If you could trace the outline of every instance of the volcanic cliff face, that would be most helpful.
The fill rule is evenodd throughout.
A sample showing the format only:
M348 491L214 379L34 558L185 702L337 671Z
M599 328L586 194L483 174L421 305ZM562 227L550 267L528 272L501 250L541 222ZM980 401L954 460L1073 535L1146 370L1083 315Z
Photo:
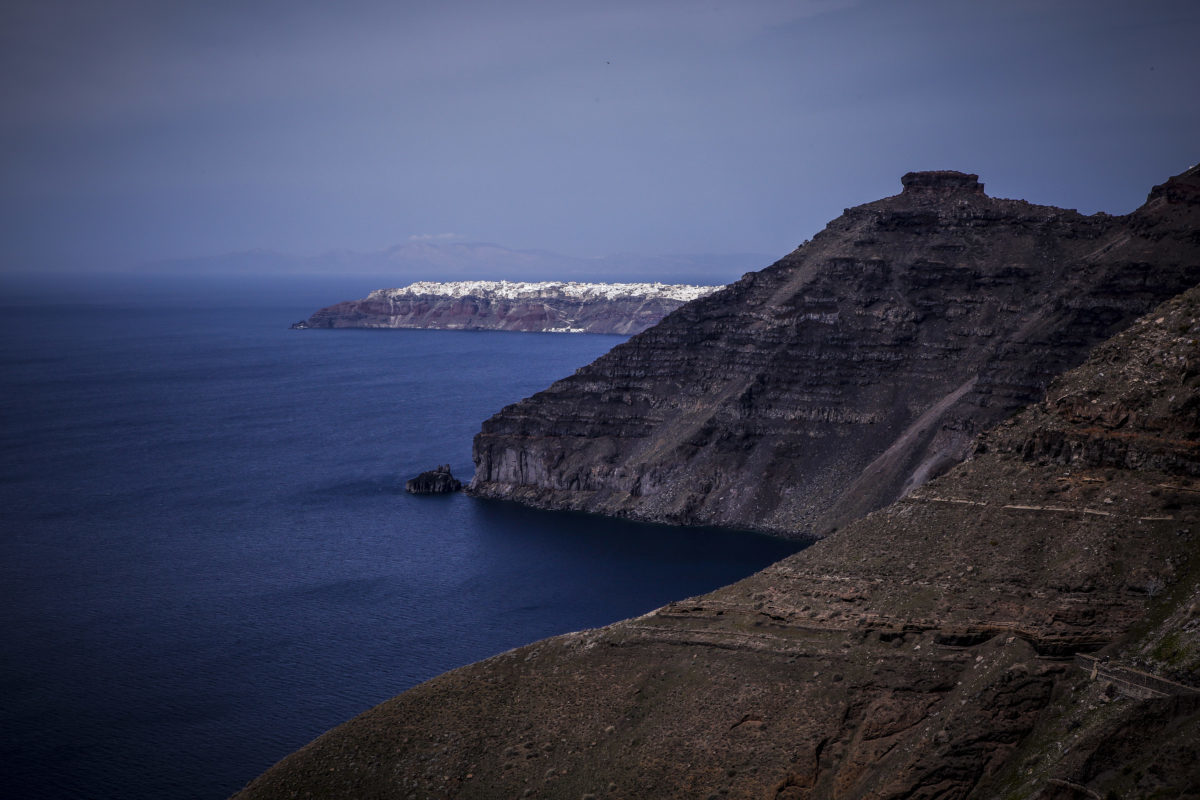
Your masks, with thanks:
M315 312L309 319L292 325L293 329L320 328L400 328L625 334L640 333L683 304L716 291L720 287L647 283L610 284L567 282L462 281L449 283L419 282L400 289L374 290L365 299L340 303Z
M475 475L469 490L475 495L666 522L758 528L788 536L817 537L901 496L963 458L975 434L1039 397L1051 378L1081 361L1088 349L1153 305L1200 280L1200 175L1193 169L1155 189L1145 206L1127 217L1095 216L986 196L975 176L954 172L909 173L900 195L847 210L815 238L772 266L683 307L589 366L487 420L474 443Z
M1173 300L1094 353L1086 365L1053 383L1045 400L985 435L971 458L892 505L742 582L605 628L557 637L442 675L370 711L290 756L247 788L244 798L355 796L359 797L832 798L1135 798L1200 796L1200 527L1200 293L1199 288Z

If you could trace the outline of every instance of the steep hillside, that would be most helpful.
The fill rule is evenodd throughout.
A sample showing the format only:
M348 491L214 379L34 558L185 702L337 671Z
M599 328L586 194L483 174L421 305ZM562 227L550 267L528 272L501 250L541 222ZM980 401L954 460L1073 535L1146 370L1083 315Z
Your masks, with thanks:
M1200 173L1194 168L1154 190L1145 206L1129 216L1093 215L987 197L975 176L952 172L909 173L900 195L847 210L816 237L779 262L670 314L663 322L532 398L506 408L485 423L474 444L476 473L468 491L481 496L665 522L758 528L787 536L818 537L894 500L963 458L976 433L1038 398L1052 377L1080 362L1089 348L1164 299L1200 281Z
M344 302L319 310L308 319L290 326L295 329L318 328L401 328L627 334L641 332L687 302L711 293L721 287L646 283L612 283L476 281L447 282L418 282L402 288L375 290L364 299Z
M243 798L323 797L862 798L1136 798L1200 796L1200 457L1200 288L1169 302L1095 352L1085 365L1051 384L1045 400L986 434L969 460L896 502L746 580L704 596L671 604L644 617L533 644L436 678L332 731L280 763L248 787Z

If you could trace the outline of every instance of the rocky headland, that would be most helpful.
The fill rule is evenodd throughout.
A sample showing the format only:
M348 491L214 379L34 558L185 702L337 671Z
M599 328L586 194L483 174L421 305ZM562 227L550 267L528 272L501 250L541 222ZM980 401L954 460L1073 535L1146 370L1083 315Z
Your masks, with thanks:
M487 420L474 442L475 475L467 490L478 496L662 522L753 528L798 538L818 538L907 494L965 457L976 434L1039 398L1052 378L1082 361L1089 349L1156 304L1200 281L1200 173L1194 168L1154 189L1143 206L1127 216L1094 215L987 196L976 176L957 172L918 172L903 176L901 194L847 210L808 242L778 262L685 306L592 364Z
M537 332L632 334L645 330L685 303L711 293L721 287L648 283L619 283L464 281L443 283L425 281L401 288L374 290L364 299L339 303L315 312L312 316L291 326L295 329L320 328L403 328L461 330L497 330Z
M968 448L969 459L889 505L756 575L707 595L675 602L641 618L545 640L445 674L392 699L318 739L255 780L240 798L339 797L768 798L798 800L821 798L1051 799L1200 797L1200 388L1200 288L1167 302L1094 351L1085 364L1051 382L1043 400L992 429Z

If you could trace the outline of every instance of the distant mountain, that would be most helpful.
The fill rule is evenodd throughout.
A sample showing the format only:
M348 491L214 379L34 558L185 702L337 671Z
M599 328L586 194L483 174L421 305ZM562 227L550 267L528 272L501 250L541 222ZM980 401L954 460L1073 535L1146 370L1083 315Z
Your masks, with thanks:
M670 285L658 283L618 283L463 281L459 282L418 282L402 288L373 290L365 299L339 303L319 310L305 320L292 325L292 329L339 328L439 329L448 330L500 330L532 332L631 334L643 331L683 304L716 291L720 286Z
M525 281L654 281L701 284L726 283L770 260L761 254L679 254L654 256L622 254L587 259L541 250L518 250L484 242L414 239L377 252L337 250L314 256L298 256L274 251L258 250L211 256L150 262L141 266L141 271L160 273L228 275L259 274L379 275L395 286L416 281L510 280Z

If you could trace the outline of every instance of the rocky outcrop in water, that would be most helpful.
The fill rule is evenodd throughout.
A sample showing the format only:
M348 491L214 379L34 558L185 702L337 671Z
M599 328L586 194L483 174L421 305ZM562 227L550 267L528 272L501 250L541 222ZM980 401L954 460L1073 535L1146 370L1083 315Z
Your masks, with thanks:
M249 786L241 797L418 797L771 798L778 800L939 798L949 800L1194 797L1200 791L1200 492L1200 376L1189 367L1200 354L1199 288L1171 301L1098 350L1084 366L1054 381L1043 401L987 433L969 460L889 506L740 583L604 628L555 637L443 675L365 713L287 758Z
M424 472L406 482L405 487L407 492L414 494L443 494L456 492L462 490L462 483L453 477L449 465L440 465L434 469Z
M793 537L819 537L897 499L964 458L976 434L1040 397L1051 379L1082 360L1088 349L1157 303L1200 280L1200 172L1195 168L1154 189L1145 205L1129 216L1092 215L987 196L975 175L952 172L909 173L899 195L847 210L815 238L772 266L688 304L577 373L487 420L474 443L475 475L467 490L478 496L663 522L757 528Z
M340 303L315 312L309 319L290 326L294 329L321 328L406 328L459 330L501 330L535 332L631 334L647 329L682 304L715 291L720 287L645 283L610 284L567 282L460 281L451 283L419 282L400 289L384 289L371 292L366 299Z

